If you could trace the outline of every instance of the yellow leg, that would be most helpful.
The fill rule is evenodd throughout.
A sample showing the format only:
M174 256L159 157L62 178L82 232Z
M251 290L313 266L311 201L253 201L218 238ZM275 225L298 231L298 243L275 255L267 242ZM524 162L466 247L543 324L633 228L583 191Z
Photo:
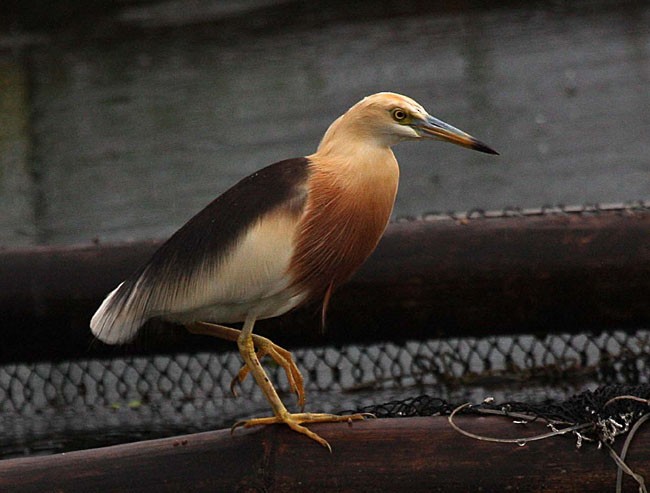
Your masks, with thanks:
M367 414L358 414L347 416L341 416L326 414L299 413L295 414L289 413L282 402L260 363L255 351L254 338L252 334L255 319L251 316L246 321L237 341L240 352L248 368L273 409L274 417L258 418L236 423L232 429L242 426L247 428L262 425L281 423L288 425L293 430L305 435L319 443L331 451L331 447L326 440L302 425L306 423L329 422L350 422L354 420L361 420L368 416Z
M274 343L267 338L252 333L253 344L257 349L256 357L260 360L267 355L271 357L275 362L283 368L286 374L289 385L291 391L297 395L299 408L303 410L305 403L304 380L290 352ZM240 335L241 331L239 330L220 325L204 322L197 322L192 324L188 324L186 327L189 332L197 334L207 335L231 341L236 342ZM244 365L240 370L235 378L231 381L231 391L236 396L236 385L244 381L250 371L249 365Z

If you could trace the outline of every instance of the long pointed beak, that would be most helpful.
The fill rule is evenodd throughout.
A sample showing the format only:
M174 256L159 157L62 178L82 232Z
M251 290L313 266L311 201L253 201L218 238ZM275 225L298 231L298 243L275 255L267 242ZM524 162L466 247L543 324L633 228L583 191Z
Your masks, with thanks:
M485 153L498 155L499 153L480 141L468 134L434 117L428 115L423 119L413 123L414 127L422 137L445 141L449 142Z

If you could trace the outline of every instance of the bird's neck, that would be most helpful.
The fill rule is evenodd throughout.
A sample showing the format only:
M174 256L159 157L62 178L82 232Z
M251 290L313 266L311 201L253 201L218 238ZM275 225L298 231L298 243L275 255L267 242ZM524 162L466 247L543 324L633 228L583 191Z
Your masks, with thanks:
M373 187L379 187L383 193L389 195L393 200L399 177L399 168L395 157L390 147L379 139L357 132L349 128L342 128L341 122L337 121L327 131L315 153L307 157L313 164L315 169L328 175L341 187L355 191L362 190L368 190Z
M290 271L294 272L294 282L308 291L310 296L320 297L349 278L375 248L389 220L396 196L400 168L389 146L374 145L363 139L355 139L351 137L332 141L324 140L317 152L307 157L310 162L310 173L307 205Z

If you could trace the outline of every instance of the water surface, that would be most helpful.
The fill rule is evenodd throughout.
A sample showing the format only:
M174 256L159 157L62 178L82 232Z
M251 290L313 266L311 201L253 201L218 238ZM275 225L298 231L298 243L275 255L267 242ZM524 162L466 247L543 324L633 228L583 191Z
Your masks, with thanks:
M70 244L98 238L103 241L164 237L170 234L194 213L242 177L279 159L312 153L330 122L363 96L384 89L412 95L434 115L477 136L501 152L499 158L440 143L403 143L395 149L403 171L395 216L438 211L624 201L648 198L650 183L650 6L643 2L616 4L592 1L587 8L525 6L444 11L392 12L385 6L368 19L326 8L293 11L282 3L223 18L216 12L197 25L196 15L174 13L170 3L126 8L113 16L100 35L52 31L26 49L18 67L25 75L29 92L24 101L29 120L28 145L21 161L1 146L0 202L5 210L0 226L0 244Z

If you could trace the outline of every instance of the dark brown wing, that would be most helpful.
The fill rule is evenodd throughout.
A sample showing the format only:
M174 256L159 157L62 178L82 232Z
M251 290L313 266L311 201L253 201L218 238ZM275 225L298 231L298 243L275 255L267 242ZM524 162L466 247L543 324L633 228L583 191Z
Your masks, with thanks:
M108 296L91 321L91 329L98 338L109 343L125 342L131 339L146 320L162 312L188 309L195 292L201 292L204 275L217 271L221 260L229 254L249 228L261 218L281 208L290 211L301 211L306 201L309 160L305 158L295 158L275 163L243 179L212 202L192 218L155 252L151 259Z

